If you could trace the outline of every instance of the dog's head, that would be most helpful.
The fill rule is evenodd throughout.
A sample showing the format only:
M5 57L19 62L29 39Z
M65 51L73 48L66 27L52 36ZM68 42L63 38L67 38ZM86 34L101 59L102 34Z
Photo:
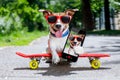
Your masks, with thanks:
M50 31L53 35L54 34L59 37L62 36L62 35L66 29L68 29L70 21L71 21L73 14L74 16L75 11L78 11L78 9L69 9L63 12L55 13L54 13L48 10L40 10L38 11L43 12L43 14L47 21L50 26Z
M81 43L84 37L81 35L70 35L69 39L70 43L71 48L72 47L76 46L80 46Z

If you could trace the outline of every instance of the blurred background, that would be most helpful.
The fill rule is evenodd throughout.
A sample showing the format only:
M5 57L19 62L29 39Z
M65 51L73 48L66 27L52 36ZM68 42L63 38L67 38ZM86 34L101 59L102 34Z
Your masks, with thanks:
M74 25L74 31L82 29L86 29L88 31L104 31L102 32L98 32L101 33L114 32L113 34L116 33L120 33L120 0L0 0L0 40L4 42L5 42L5 44L2 46L7 45L6 42L7 43L14 42L12 43L13 45L15 44L14 40L18 40L17 41L24 36L27 42L29 39L26 38L26 36L28 37L32 36L32 37L31 41L32 40L47 33L48 31L48 25L45 19L44 18L42 13L38 12L39 9L43 9L50 10L54 12L62 12L66 10L67 9L79 9L79 10L74 16L74 21L72 22ZM16 43L20 45L20 41ZM42 35L38 36L35 34L39 35L41 32L41 34ZM0 45L1 47L3 43L0 43ZM34 39L33 37L34 35L35 37ZM24 41L21 42L25 42L25 39ZM28 35L25 34L29 33L28 34ZM111 33L107 33L109 34ZM33 35L30 35L31 34Z

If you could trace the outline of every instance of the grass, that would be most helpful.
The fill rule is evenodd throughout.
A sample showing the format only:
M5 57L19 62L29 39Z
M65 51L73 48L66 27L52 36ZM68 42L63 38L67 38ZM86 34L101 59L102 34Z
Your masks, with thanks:
M42 36L44 36L48 34L48 32L46 31L40 31L42 32L38 31L30 32L20 31L22 32L13 32L12 34L4 36L0 36L0 47L3 46L20 46L27 45L32 41Z
M93 31L87 32L87 34L94 35L101 35L114 36L120 36L120 30L111 30L105 31L107 30L103 30L99 31Z

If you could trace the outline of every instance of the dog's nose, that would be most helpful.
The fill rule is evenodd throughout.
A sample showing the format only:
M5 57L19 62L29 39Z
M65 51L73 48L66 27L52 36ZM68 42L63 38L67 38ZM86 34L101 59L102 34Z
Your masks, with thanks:
M72 42L76 45L78 43L76 42Z
M59 29L61 28L61 25L60 24L56 24L56 28Z

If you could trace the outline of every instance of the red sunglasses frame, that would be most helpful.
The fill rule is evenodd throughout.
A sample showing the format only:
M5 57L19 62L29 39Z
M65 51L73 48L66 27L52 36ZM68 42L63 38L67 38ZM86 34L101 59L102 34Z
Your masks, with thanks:
M56 22L51 23L53 22L49 22L47 23L53 24L57 22L59 18L61 22L65 24L67 23L64 23L61 19L63 16L51 15L48 16L45 16L46 20L48 21L49 16L55 16L57 18ZM70 22L72 17L67 15L64 16L68 16L70 19L70 21L68 23Z
M77 35L73 35L74 40L70 40L71 42L75 40L75 38L78 42L78 40L77 38L81 38ZM81 40L79 42L82 41L82 37Z

